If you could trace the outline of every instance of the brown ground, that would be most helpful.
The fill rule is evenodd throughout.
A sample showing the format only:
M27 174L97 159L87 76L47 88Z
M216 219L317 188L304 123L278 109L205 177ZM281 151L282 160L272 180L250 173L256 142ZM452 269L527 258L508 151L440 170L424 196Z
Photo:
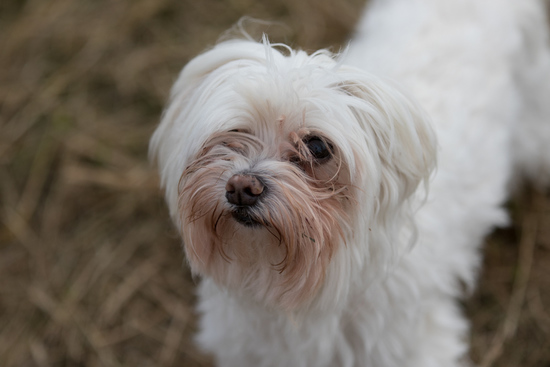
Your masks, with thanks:
M357 19L364 0L232 0L228 1L212 0L93 0L2 0L0 10L0 366L210 366L210 360L198 352L191 342L197 316L193 312L194 282L184 266L179 240L169 221L154 171L149 168L146 155L148 139L159 119L170 85L185 62L214 41L243 15L284 22L289 28L272 27L282 40L309 50L342 44ZM487 260L480 287L465 309L474 321L472 358L485 366L514 367L550 367L550 264L550 197L529 191L510 203L514 219L512 225L489 238L486 249Z

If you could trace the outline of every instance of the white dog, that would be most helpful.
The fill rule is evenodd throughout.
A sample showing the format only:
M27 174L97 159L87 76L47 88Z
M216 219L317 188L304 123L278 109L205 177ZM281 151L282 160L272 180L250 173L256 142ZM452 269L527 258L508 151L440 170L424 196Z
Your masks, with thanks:
M151 153L157 159L171 214L182 235L186 254L193 272L202 276L198 309L202 315L198 340L203 349L214 353L220 366L293 366L446 367L467 365L467 323L457 303L465 286L473 286L480 263L480 245L485 234L508 220L503 208L513 171L519 170L542 183L550 176L550 55L542 0L381 0L372 2L347 52L337 57L324 50L310 55L284 46L243 40L224 41L191 61L183 70L172 91L170 103L151 142Z

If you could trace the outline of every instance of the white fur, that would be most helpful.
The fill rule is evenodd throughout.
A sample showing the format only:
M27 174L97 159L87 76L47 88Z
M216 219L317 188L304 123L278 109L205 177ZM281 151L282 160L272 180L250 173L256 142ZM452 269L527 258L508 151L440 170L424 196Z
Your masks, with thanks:
M473 287L480 262L480 245L485 235L508 219L502 207L515 170L545 185L550 177L550 55L542 0L373 0L346 54L336 61L324 50L309 56L303 52L247 41L225 41L190 62L184 69L172 91L170 103L151 142L151 151L157 158L171 216L182 233L193 272L204 275L199 290L200 332L197 340L203 348L215 354L219 366L293 366L450 367L467 365L468 324L455 301L462 296L464 286ZM292 278L290 285L281 282L286 272L279 273L272 266L281 254L271 235L263 229L234 226L235 232L225 239L231 259L206 264L200 252L204 247L193 233L200 233L183 213L192 199L207 192L224 210L228 205L223 198L225 183L231 175L245 171L259 172L275 187L285 188L286 176L306 177L282 158L281 150L290 135L302 131L320 131L335 145L343 168L340 172L350 204L338 203L349 212L346 220L334 213L334 225L344 231L325 270L316 259L322 257L328 239L301 240L300 246L317 246L303 264L303 278ZM216 178L186 194L181 191L193 186L186 174L212 136L243 128L259 142L257 153L215 163L214 167L223 166ZM308 279L319 273L322 282L311 297L300 298ZM299 185L289 198L309 190ZM437 170L433 169L437 137ZM397 80L406 92L388 80ZM432 174L428 192L426 179Z

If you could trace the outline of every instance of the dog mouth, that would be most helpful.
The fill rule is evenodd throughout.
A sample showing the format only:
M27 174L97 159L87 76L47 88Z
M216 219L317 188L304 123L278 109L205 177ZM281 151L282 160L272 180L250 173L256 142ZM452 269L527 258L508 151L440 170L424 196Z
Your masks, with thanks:
M263 225L250 213L250 212L249 208L243 207L235 207L231 212L233 218L239 223L247 227L255 227Z

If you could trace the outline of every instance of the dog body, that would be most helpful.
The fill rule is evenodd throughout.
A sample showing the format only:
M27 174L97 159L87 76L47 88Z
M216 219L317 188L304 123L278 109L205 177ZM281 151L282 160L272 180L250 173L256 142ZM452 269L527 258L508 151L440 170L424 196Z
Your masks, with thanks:
M312 55L269 44L235 40L222 43L191 61L183 70L172 91L171 101L151 142L151 151L157 158L172 218L182 233L186 253L193 272L204 276L199 288L200 333L197 339L203 348L214 353L220 366L292 366L453 367L467 364L467 323L456 303L465 287L472 288L480 262L480 245L484 235L508 219L502 207L516 172L545 185L550 169L550 131L548 98L550 94L550 56L542 1L450 0L372 1L347 52L337 60L323 50ZM398 81L406 92L389 79Z

